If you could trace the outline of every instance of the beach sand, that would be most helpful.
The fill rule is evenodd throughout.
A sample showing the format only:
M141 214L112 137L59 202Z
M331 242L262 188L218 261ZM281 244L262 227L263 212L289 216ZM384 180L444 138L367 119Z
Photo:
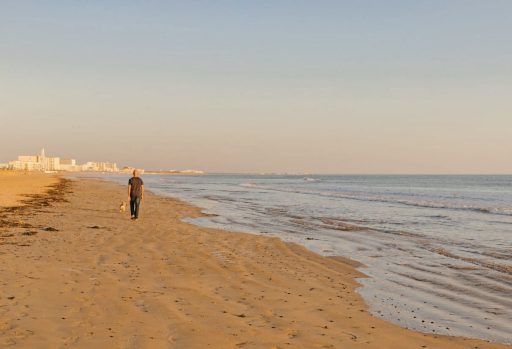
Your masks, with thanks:
M363 276L348 260L322 257L296 245L285 243L276 238L202 228L182 222L181 218L200 216L200 209L173 199L148 194L142 204L140 221L130 221L128 212L120 213L118 207L127 194L124 187L96 180L81 179L73 182L64 180L52 186L49 195L38 195L23 208L1 210L0 244L0 347L29 348L374 348L382 349L391 348L512 348L507 346L462 338L428 335L401 328L370 315L362 299L355 291L358 285L354 278Z
M24 172L4 171L0 171L0 191L0 207L5 206L9 206L22 205L21 200L26 199L28 195L33 195L45 193L46 186L56 183L57 179L56 177L36 172Z

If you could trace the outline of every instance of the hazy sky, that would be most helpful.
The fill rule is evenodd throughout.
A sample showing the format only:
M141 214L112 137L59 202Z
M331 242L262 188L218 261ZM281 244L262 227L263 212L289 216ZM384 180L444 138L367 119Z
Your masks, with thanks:
M219 172L409 173L512 173L512 1L479 0L325 1L319 0L259 1L126 1L47 1L1 0L0 11L0 162L6 162L21 153L35 153L44 145L48 154L87 160L105 160L147 168L193 168Z

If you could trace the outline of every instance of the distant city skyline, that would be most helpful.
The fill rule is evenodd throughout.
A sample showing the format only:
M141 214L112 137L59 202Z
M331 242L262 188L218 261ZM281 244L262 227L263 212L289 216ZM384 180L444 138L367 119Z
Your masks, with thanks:
M53 154L47 155L43 147L37 155L32 154L28 155L26 154L18 155L16 159L11 160L1 166L2 168L6 168L11 170L34 171L60 171L73 172L90 171L113 172L118 172L119 170L115 162L100 161L88 161L82 164L77 163L76 159L72 158L62 158Z
M51 2L5 0L0 6L0 164L43 147L53 154L83 162L93 159L114 161L119 164L149 169L197 169L209 172L254 173L313 173L512 174L512 40L511 2L506 0L392 1L279 0L270 2L194 1L102 1L72 2L56 0Z

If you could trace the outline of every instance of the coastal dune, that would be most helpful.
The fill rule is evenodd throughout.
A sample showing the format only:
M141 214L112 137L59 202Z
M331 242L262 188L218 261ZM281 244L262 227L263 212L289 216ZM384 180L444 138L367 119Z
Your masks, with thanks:
M359 285L354 278L364 277L349 259L321 257L297 245L286 243L276 238L204 228L183 222L183 218L201 216L200 209L177 200L148 194L141 205L141 220L130 221L128 212L120 213L118 207L125 198L127 189L115 184L91 179L69 180L46 177L49 183L40 182L38 188L50 185L46 194L40 189L18 191L35 195L22 207L11 209L15 202L2 198L0 236L0 347L27 348L375 348L474 348L512 348L508 346L472 339L424 334L408 330L371 316L356 289Z

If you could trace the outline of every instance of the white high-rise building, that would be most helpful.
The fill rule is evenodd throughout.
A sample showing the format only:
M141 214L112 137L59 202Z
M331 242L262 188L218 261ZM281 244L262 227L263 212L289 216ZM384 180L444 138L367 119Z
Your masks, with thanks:
M44 147L42 148L39 155L26 155L18 156L18 159L9 162L8 167L15 170L38 171L90 171L113 172L119 172L116 163L108 162L88 162L83 165L78 165L75 159L62 159L59 157L50 157L46 156Z
M22 156L18 156L18 161L25 162L30 162L37 163L39 162L38 158L40 157L36 156L20 155Z
M52 171L56 171L60 170L60 157L46 157L44 147L38 155L24 155L18 156L18 160L10 161L9 163L9 167L16 170L39 171L45 171L47 170Z
M38 160L38 156L20 156L19 155L18 160L10 161L9 163L9 167L15 170L38 171L42 170L42 165Z
M45 150L46 149L42 148L39 158L39 162L41 163L42 169L44 171L48 169L46 161Z
M60 159L60 170L63 171L80 171L82 170L82 166L77 165L75 159Z
M60 170L60 158L58 157L47 157L44 162L45 170L53 171L57 171Z

